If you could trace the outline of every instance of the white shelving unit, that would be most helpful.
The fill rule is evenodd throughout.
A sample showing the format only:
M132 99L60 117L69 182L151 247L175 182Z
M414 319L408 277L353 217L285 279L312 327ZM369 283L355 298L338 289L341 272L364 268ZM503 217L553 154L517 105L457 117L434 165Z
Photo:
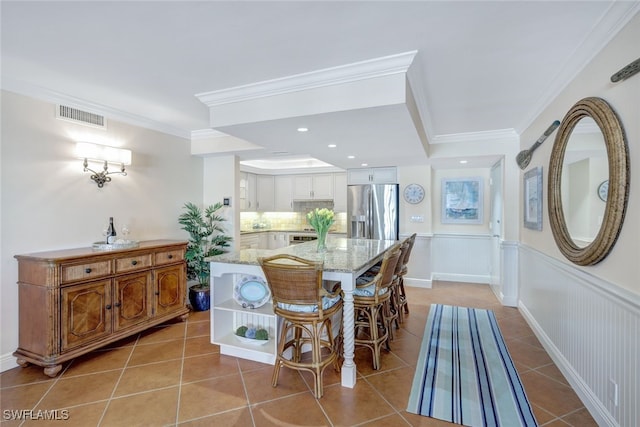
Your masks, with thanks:
M279 327L278 317L274 314L271 301L256 309L244 308L233 299L234 285L246 275L264 277L259 266L234 264L211 263L211 342L220 346L220 353L273 365L275 362L276 346ZM267 343L255 342L249 343L240 341L235 334L236 329L241 326L264 328L269 332L269 339Z

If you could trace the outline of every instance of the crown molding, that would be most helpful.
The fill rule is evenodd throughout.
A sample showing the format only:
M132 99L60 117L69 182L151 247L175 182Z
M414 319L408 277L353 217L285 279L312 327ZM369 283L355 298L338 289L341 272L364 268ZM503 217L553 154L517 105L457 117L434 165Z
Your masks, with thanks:
M227 134L213 129L201 129L199 130L195 130L191 131L190 139L195 140L211 138L217 138L231 136Z
M594 26L592 31L568 59L565 65L552 81L547 90L540 98L524 121L516 128L519 133L524 132L544 111L558 96L589 64L626 25L636 14L640 13L640 1L614 1L609 8L603 15L599 22Z
M5 90L38 99L55 104L62 104L104 116L108 119L119 121L132 125L187 139L191 138L190 132L183 129L176 128L153 120L104 105L92 102L46 88L12 78L2 77L2 90Z
M407 52L330 68L235 87L215 91L199 93L195 95L200 101L210 107L258 98L279 95L323 87L347 83L400 73L406 73L410 66L417 52L416 50Z
M510 128L511 129L506 129L487 131L472 132L455 134L436 135L431 144L458 143L468 143L488 141L499 142L519 142L519 134L514 129Z

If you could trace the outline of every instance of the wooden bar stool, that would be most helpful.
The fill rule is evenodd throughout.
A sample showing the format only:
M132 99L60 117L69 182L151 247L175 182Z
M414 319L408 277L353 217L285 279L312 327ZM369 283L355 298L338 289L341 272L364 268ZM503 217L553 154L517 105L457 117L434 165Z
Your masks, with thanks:
M334 286L331 293L324 288L322 279L323 263L303 259L295 256L282 254L258 259L272 294L274 313L283 319L272 380L273 387L277 386L279 371L282 366L298 370L310 371L314 377L314 397L319 398L323 396L322 376L324 369L332 363L336 371L340 370L339 360L340 352L336 342L332 329L332 317L339 313L341 320L342 300L341 288ZM311 358L302 358L303 348L311 350Z
M403 265L400 273L398 289L399 293L399 319L401 323L404 321L404 314L409 314L409 309L404 286L404 277L408 271L408 264L412 249L415 243L416 232L406 239L409 245L406 253L403 260Z
M368 347L372 351L373 359L373 369L377 370L380 366L380 350L384 343L389 350L390 308L390 300L394 271L401 253L400 245L397 244L388 249L384 256L379 273L374 276L362 276L356 280L356 287L353 292L354 298L355 324L355 345Z

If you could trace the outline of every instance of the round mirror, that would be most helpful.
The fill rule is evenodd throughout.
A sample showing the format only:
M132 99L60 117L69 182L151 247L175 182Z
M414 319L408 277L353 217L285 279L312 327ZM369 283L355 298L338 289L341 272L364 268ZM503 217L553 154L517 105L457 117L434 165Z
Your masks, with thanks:
M571 261L579 265L593 265L605 258L613 247L621 229L627 205L629 180L628 148L623 128L616 114L605 100L591 97L583 99L573 106L563 119L554 143L550 160L548 186L548 202L549 216L552 232L560 251Z
M603 221L607 195L598 190L602 189L602 183L608 181L608 167L606 147L603 134L599 127L591 117L584 117L578 121L569 138L563 160L561 183L561 194L562 208L565 218L568 232L576 246L583 248L592 243L596 236ZM603 193L604 199L599 198Z

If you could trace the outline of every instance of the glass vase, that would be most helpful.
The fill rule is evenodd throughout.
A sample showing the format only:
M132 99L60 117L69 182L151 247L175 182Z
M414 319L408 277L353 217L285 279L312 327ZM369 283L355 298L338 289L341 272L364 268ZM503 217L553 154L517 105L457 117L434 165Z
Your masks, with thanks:
M326 239L328 232L328 230L319 230L321 231L317 231L317 252L324 252L327 250L326 243Z

